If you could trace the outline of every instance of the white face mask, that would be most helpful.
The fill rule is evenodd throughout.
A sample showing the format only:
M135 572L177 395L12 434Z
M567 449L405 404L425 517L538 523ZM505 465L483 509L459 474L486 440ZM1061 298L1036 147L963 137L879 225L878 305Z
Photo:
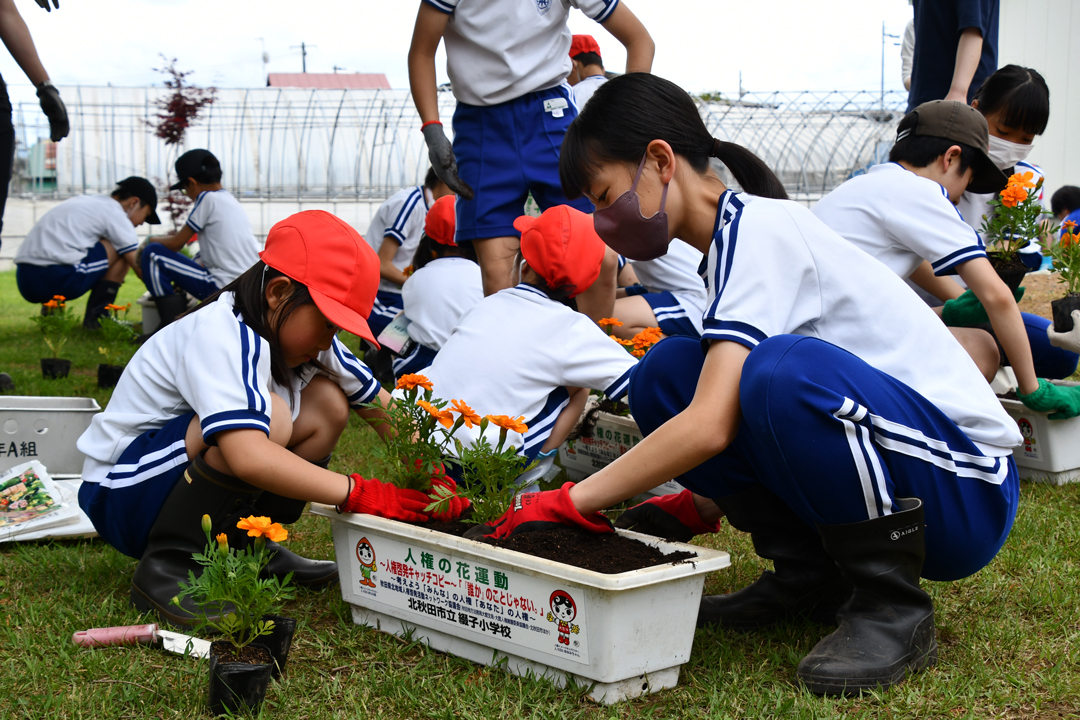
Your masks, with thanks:
M1008 141L990 134L987 154L996 167L1003 171L1014 167L1019 162L1026 159L1032 148L1032 144L1025 145Z

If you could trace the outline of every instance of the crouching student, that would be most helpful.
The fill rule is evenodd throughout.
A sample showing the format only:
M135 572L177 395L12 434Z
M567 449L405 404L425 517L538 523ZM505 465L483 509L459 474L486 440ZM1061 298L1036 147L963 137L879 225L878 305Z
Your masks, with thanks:
M107 314L106 306L112 304L130 268L140 275L137 257L138 238L134 229L145 223L160 224L156 213L157 197L152 184L144 178L133 176L120 181L110 196L84 195L70 198L48 211L30 230L15 256L17 286L21 294L28 302L43 303L60 294L70 301L89 292L83 326L89 329L98 329L100 318Z
M798 676L811 691L830 694L888 687L936 662L934 607L919 579L948 580L970 576L993 559L1012 528L1018 500L1018 477L1010 452L1022 438L972 361L932 311L887 267L841 238L803 207L783 199L784 188L768 168L745 148L711 138L689 94L672 83L645 73L613 79L599 89L568 131L559 166L567 193L582 192L596 203L595 225L606 243L627 257L658 255L677 236L708 255L709 301L702 340L669 337L654 346L631 375L630 409L647 437L615 462L576 485L519 498L491 529L497 537L553 522L612 532L600 511L673 477L693 492L654 500L624 513L625 523L647 529L659 525L647 516L661 514L691 534L713 526L723 513L734 527L750 533L758 554L774 561L774 569L737 594L703 597L698 623L747 628L807 615L839 623L837 631L823 638L798 665ZM746 192L733 193L708 166L710 157L720 158Z
M874 166L866 174L848 180L817 203L811 211L835 232L879 260L903 279L921 273L917 283L946 303L937 311L990 379L998 367L998 352L992 338L984 331L968 327L989 321L1018 379L1018 397L1035 410L1053 410L1063 419L1080 413L1080 395L1072 388L1059 387L1037 377L1039 370L1058 371L1076 367L1077 356L1049 345L1044 325L1029 330L1011 292L993 269L979 235L963 221L953 204L966 192L993 193L1004 188L1008 179L987 154L988 134L984 117L974 108L958 102L938 100L922 104L901 120L888 163ZM966 293L946 276L959 275L970 289ZM1033 362L1033 348L1038 348L1040 363ZM1038 338L1038 344L1029 344L1029 334Z
M389 398L368 371L335 336L340 328L372 341L365 317L372 308L378 282L378 258L356 231L336 217L321 211L306 211L277 223L270 231L261 261L183 318L154 334L132 358L108 405L77 442L86 457L79 502L101 536L120 552L139 559L129 594L134 605L175 624L191 625L193 605L187 599L178 607L169 603L190 571L200 571L191 556L206 544L199 520L206 513L212 520L214 534L227 533L231 547L244 548L249 538L235 527L239 518L258 514L286 524L298 520L308 500L335 505L343 512L364 512L411 520L424 520L425 495L368 479L331 472L325 468L353 407L361 417L373 418L373 411L359 408L376 397ZM336 563L306 559L274 544L266 573L281 578L291 572L296 583L316 588L337 579Z
M140 256L143 280L152 296L164 327L187 309L186 293L202 301L231 282L258 261L259 249L246 212L234 196L222 187L222 170L218 159L206 149L195 149L182 154L174 163L178 179L169 189L182 191L194 202L183 227L174 234L148 238ZM199 253L193 260L179 251L198 233Z
M414 271L403 284L401 294L405 317L410 321L408 331L411 341L393 362L395 378L420 372L428 367L462 317L484 297L481 273L472 245L458 246L455 240L455 196L451 195L437 199L425 217L424 230L413 259Z
M671 243L663 256L649 260L626 261L639 284L619 289L613 315L624 324L613 329L614 335L627 340L648 327L658 327L664 336L685 336L700 338L703 330L701 319L706 307L707 293L705 284L698 272L703 256L701 252L684 242L676 240Z
M486 297L463 317L424 374L432 381L436 397L463 400L480 415L504 415L524 418L527 431L509 431L507 440L529 460L556 452L579 418L591 388L617 400L625 396L630 371L637 361L587 317L564 304L594 284L599 276L606 248L594 231L589 216L568 206L555 206L538 217L520 216L513 225L522 234L519 284ZM480 431L463 427L458 432L463 443Z

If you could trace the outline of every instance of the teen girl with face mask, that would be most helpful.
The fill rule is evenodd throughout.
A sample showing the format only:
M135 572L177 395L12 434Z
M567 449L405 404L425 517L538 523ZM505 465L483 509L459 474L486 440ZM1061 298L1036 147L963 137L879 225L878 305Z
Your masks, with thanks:
M815 693L841 693L890 686L936 661L932 599L919 587L920 576L942 580L968 577L993 559L1011 529L1018 498L1018 477L1010 452L1022 437L966 353L932 312L884 265L850 245L800 205L782 200L783 186L762 162L742 147L712 139L688 93L659 77L637 72L616 78L600 88L570 128L561 151L560 173L567 194L582 193L596 204L595 229L607 244L630 259L658 258L676 236L708 255L709 300L702 341L670 337L653 346L630 378L631 411L647 437L623 457L577 485L519 497L492 529L498 537L558 522L610 533L599 511L675 476L689 491L651 501L624 513L619 524L658 534L689 535L706 531L723 513L734 527L751 533L756 551L776 568L739 593L703 598L698 622L748 629L802 615L840 624L799 663L798 676ZM745 192L729 190L709 167L710 156L722 159Z

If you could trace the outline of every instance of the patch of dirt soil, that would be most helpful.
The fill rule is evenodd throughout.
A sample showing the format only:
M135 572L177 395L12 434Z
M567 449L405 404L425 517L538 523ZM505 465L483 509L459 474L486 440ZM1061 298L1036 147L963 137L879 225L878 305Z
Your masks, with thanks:
M1059 283L1059 277L1058 273L1046 274L1027 274L1021 284L1025 289L1025 293L1019 305L1021 311L1040 316L1047 319L1053 319L1050 306L1051 301L1063 297L1065 290L1064 284Z
M273 662L271 654L263 647L248 645L238 651L230 644L226 642L212 644L211 654L218 659L219 663L267 664Z

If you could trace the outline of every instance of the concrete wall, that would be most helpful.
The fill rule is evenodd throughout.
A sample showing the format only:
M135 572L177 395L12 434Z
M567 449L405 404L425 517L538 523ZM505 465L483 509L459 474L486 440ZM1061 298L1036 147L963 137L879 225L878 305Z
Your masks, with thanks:
M324 210L340 217L364 234L382 199L336 202L303 202L278 200L240 201L248 215L257 239L261 244L274 223L290 215L303 210ZM2 247L0 247L0 271L9 270L14 267L12 260L23 239L39 218L60 202L54 199L8 198L3 220ZM161 234L169 231L168 225L156 226L143 225L136 230L140 238L153 234ZM158 214L165 217L165 208L161 206Z
M1011 63L1033 68L1043 75L1050 89L1051 109L1049 124L1043 135L1037 138L1029 159L1044 169L1047 178L1045 187L1047 203L1054 190L1066 184L1080 186L1080 3L1075 0L1000 0L999 67Z

